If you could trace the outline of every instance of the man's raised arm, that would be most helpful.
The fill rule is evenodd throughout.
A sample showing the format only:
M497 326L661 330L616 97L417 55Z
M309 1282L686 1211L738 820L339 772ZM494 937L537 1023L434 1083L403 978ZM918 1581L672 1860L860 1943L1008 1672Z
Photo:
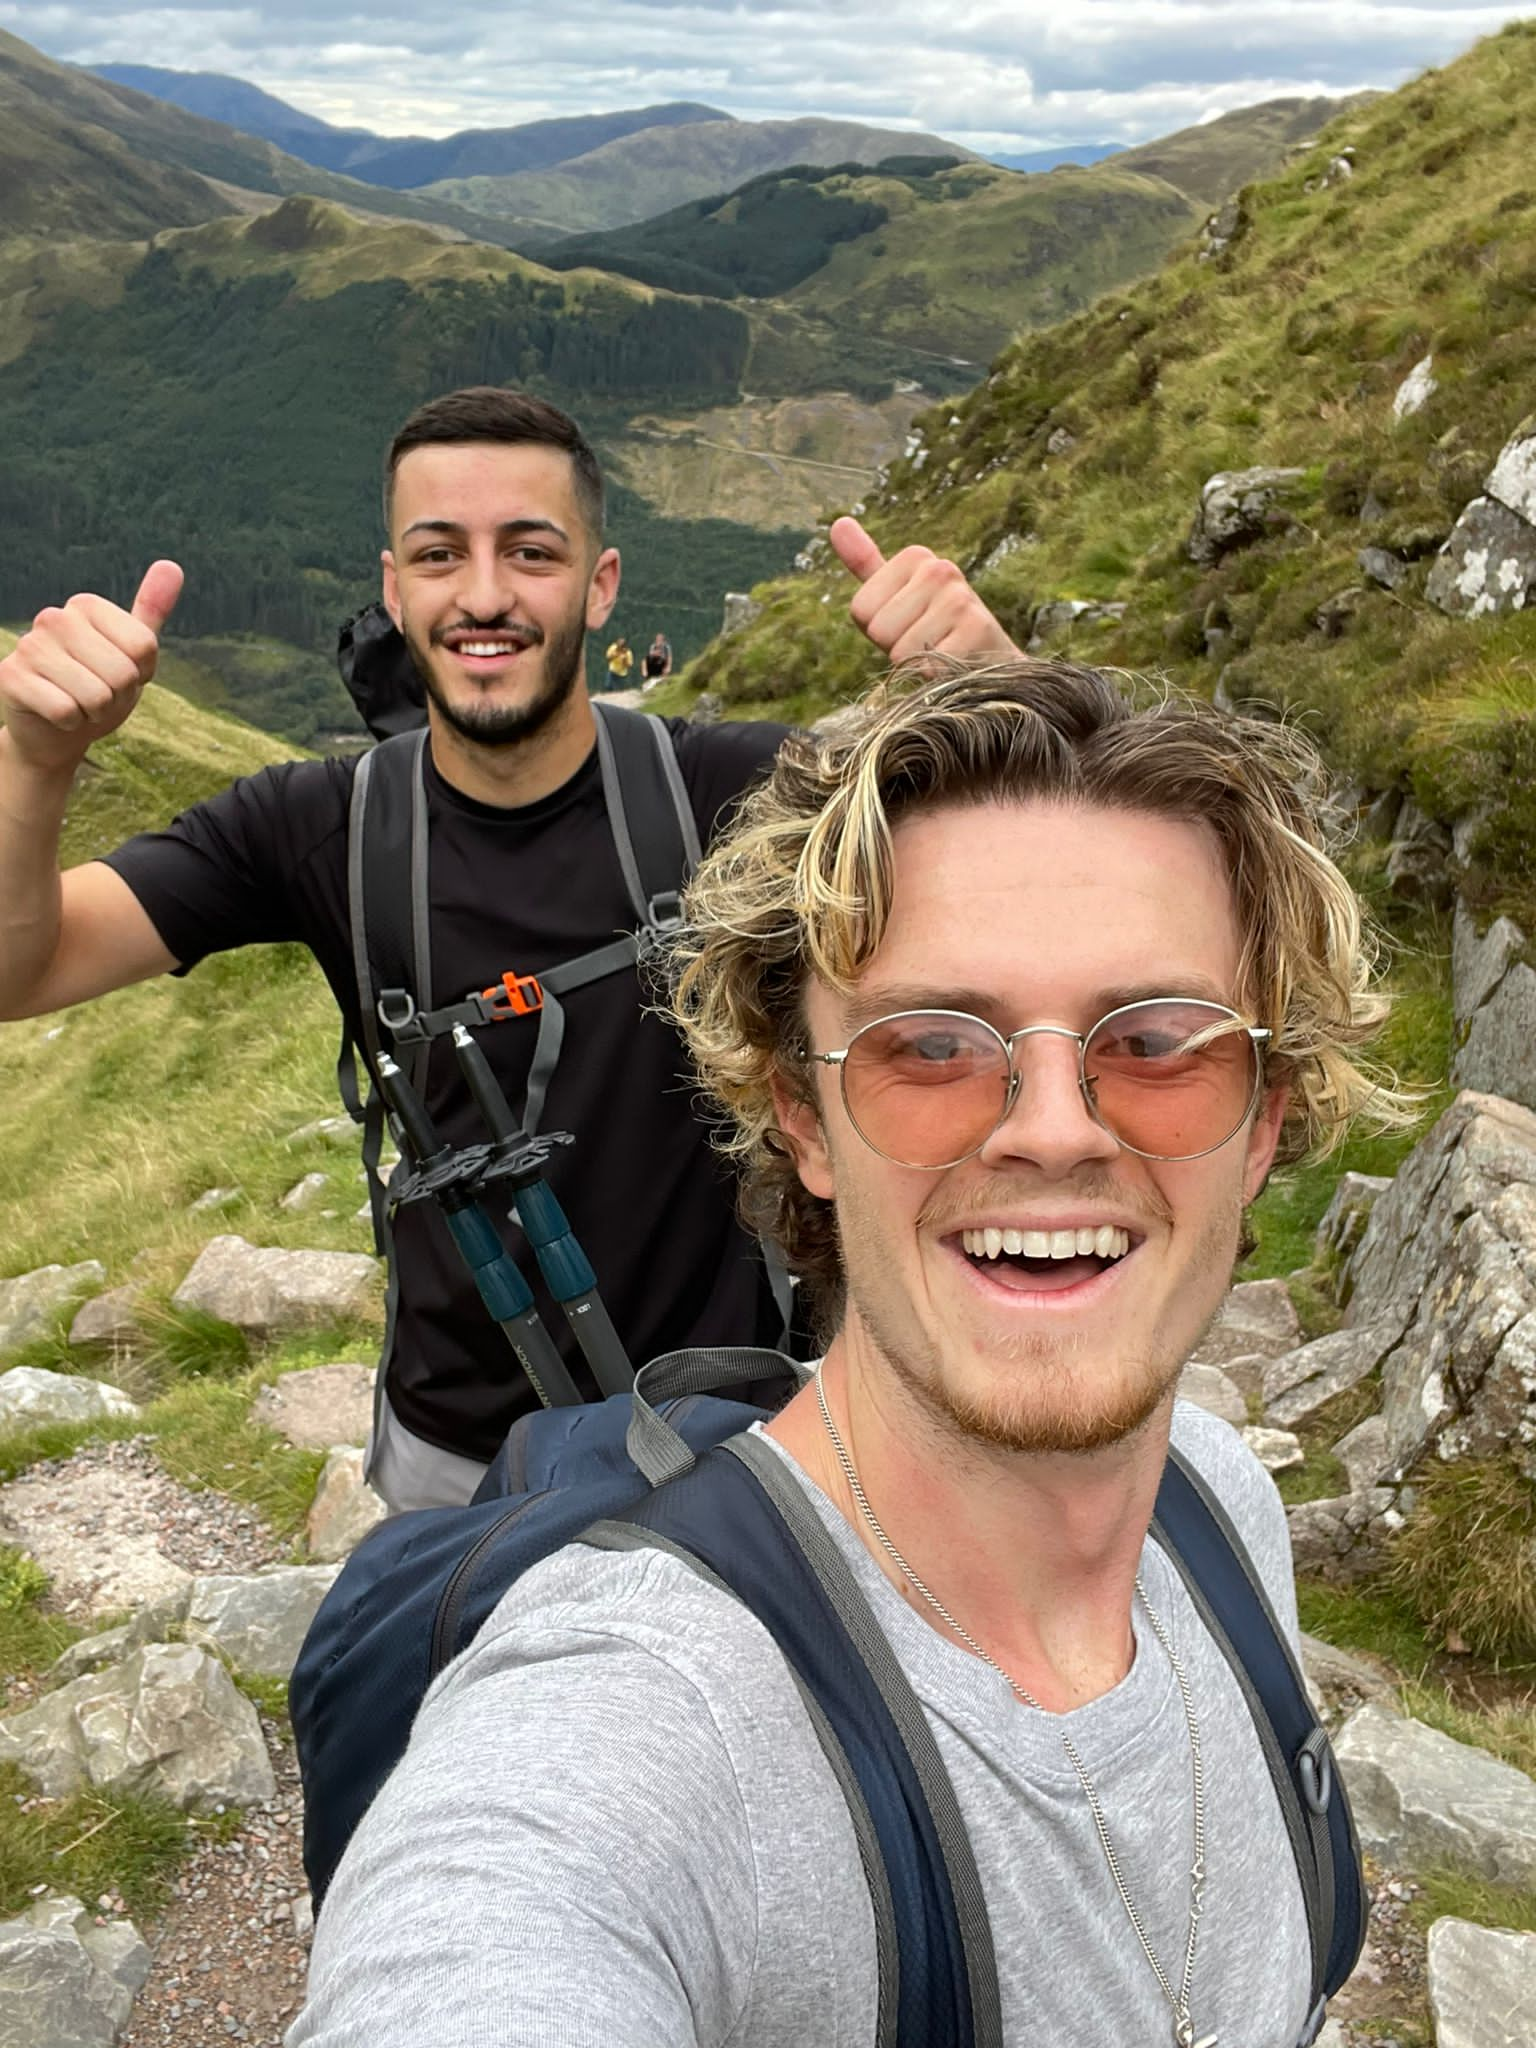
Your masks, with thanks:
M166 970L176 964L130 888L100 862L58 872L59 839L76 772L89 747L124 724L156 669L159 633L179 597L183 574L177 564L162 560L150 566L129 611L94 595L75 595L64 607L44 609L0 669L0 1019L42 1014Z

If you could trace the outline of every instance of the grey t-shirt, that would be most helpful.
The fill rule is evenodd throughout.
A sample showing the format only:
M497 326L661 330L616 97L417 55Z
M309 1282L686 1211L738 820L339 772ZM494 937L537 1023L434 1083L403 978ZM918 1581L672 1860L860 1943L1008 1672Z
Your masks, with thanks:
M528 1573L430 1693L403 1761L358 1830L318 1922L307 2007L288 2037L289 2048L863 2048L875 2039L875 1948L872 1916L848 1812L781 1657L758 1621L675 1559L653 1552L606 1552L572 1546ZM838 1511L786 1457L851 1564L929 1718L969 1830L991 1917L1008 2043L1169 2048L1172 2017L1115 1890L1060 1731L1067 1727L1099 1792L1110 1835L1158 1956L1176 1984L1186 1941L1193 1787L1186 1720L1173 1670L1137 1606L1133 1668L1111 1692L1062 1718L1030 1710L993 1671L934 1631L890 1586ZM1304 1908L1284 1824L1239 1687L1161 1551L1148 1540L1142 1580L1192 1683L1207 1778L1207 1879L1191 2003L1195 2031L1241 2048L1294 2048L1308 2012L1309 1954ZM1293 1640L1295 1603L1284 1514L1271 1481L1228 1425L1179 1403L1173 1436L1221 1495Z

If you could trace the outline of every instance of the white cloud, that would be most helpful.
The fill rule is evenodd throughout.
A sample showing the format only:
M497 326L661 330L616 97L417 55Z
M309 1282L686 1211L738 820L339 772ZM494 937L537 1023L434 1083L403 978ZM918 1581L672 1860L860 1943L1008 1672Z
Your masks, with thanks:
M414 0L277 0L259 10L218 4L108 8L96 0L0 0L0 24L57 57L83 63L118 61L232 73L336 124L429 134L678 99L702 100L749 119L829 114L894 127L931 129L977 147L1026 149L1082 141L1138 141L1264 98L1391 86L1529 10L1471 0L1069 0L1045 7L1006 0L726 0L568 0L556 11L507 10L496 0L461 0L424 17Z

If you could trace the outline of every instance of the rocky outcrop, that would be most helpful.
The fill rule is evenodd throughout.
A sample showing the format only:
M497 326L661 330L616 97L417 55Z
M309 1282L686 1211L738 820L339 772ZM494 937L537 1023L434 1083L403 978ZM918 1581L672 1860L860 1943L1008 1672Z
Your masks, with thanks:
M1060 599L1041 604L1035 612L1026 651L1035 654L1071 641L1075 629L1106 628L1118 623L1127 610L1124 603L1101 603L1084 600Z
M0 2048L113 2048L125 2029L135 1996L150 1971L150 1952L130 1920L99 1925L77 1897L48 1893L11 1920L0 1922Z
M1391 1185L1390 1177L1347 1171L1338 1178L1329 1206L1319 1224L1315 1242L1319 1260L1343 1260L1353 1253L1360 1240L1377 1197Z
M1394 1869L1447 1867L1497 1883L1521 1888L1536 1885L1536 1784L1523 1772L1419 1722L1394 1715L1377 1706L1366 1706L1351 1718L1335 1740L1335 1755L1346 1782L1363 1849Z
M1380 1362L1388 1468L1402 1475L1429 1449L1444 1459L1512 1456L1528 1476L1536 1476L1536 1114L1513 1102L1469 1091L1461 1094L1378 1199L1348 1273L1347 1323Z
M1214 474L1202 486L1199 503L1186 549L1192 562L1209 567L1228 554L1261 539L1290 522L1278 503L1284 494L1305 472L1292 468L1254 468L1249 470Z
M1498 917L1480 934L1471 912L1458 905L1453 923L1453 1000L1459 1040L1453 1059L1452 1076L1459 1086L1505 1097L1536 1110L1536 970L1528 962L1529 945L1523 930L1507 917Z
M761 614L762 606L747 593L727 592L724 596L720 633L722 637L735 632L750 624Z
M1404 1522L1392 1488L1377 1487L1289 1506L1286 1513L1296 1571L1346 1585L1369 1575L1381 1565L1390 1539Z
M182 1810L205 1812L220 1806L239 1806L273 1798L276 1784L254 1707L237 1689L219 1660L193 1643L145 1645L117 1666L73 1680L35 1705L0 1721L0 1763L15 1764L51 1799L90 1789L118 1795L159 1797Z
M106 1278L105 1269L94 1259L68 1266L53 1264L7 1279L0 1280L0 1359L47 1335L58 1312L83 1293L102 1287Z
M172 1298L175 1306L195 1309L263 1338L363 1314L376 1298L381 1282L380 1262L364 1254L255 1247L239 1236L218 1236L208 1242Z
M1265 1364L1263 1390L1265 1419L1274 1427L1292 1429L1313 1415L1329 1401L1369 1376L1381 1359L1384 1350L1371 1327L1334 1331Z
M1427 1957L1427 1988L1436 2031L1436 2048L1509 2048L1536 2040L1536 1935L1483 1926L1449 1917L1436 1921L1429 1930Z
M1440 822L1426 815L1411 798L1401 804L1386 862L1386 879L1395 896L1405 901L1445 908L1451 904L1454 889L1452 833Z
M0 1374L0 1430L28 1428L47 1423L86 1423L114 1417L132 1417L140 1413L136 1404L117 1387L91 1378L31 1367L16 1367Z
M1524 421L1502 451L1485 481L1483 494L1467 504L1430 571L1424 592L1429 600L1447 613L1475 618L1520 610L1536 595L1536 417Z
M1233 1370L1249 1361L1264 1361L1292 1350L1300 1336L1300 1322L1284 1281L1275 1279L1240 1283L1229 1290L1218 1313L1202 1335L1191 1357L1198 1362L1220 1366L1247 1391L1257 1391L1257 1381L1250 1389Z
M1236 1385L1218 1366L1193 1361L1184 1368L1177 1385L1177 1396L1239 1428L1243 1427L1248 1419L1246 1400Z

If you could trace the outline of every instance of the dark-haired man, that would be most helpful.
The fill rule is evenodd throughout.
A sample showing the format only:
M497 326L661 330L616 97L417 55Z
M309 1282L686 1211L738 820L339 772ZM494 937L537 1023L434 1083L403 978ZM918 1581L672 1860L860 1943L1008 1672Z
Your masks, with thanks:
M386 462L385 600L420 670L428 700L427 798L433 986L423 1002L450 1003L514 970L525 976L604 944L634 924L600 789L593 708L581 683L585 633L606 623L619 592L620 554L604 542L602 473L575 421L543 401L490 386L453 393L418 408L393 440ZM348 910L347 825L356 761L294 762L251 776L102 860L58 874L58 834L75 773L90 744L123 724L155 670L159 635L181 592L178 566L152 565L129 611L89 594L42 612L0 672L0 1017L36 1016L246 943L297 939L313 950L352 1029L359 1029ZM637 1360L688 1343L770 1341L780 1325L755 1247L734 1220L731 1188L695 1118L676 1036L646 1009L631 970L570 994L566 1051L552 1084L542 1125L577 1135L549 1177L594 1265L620 1336ZM439 1218L427 1204L402 1211L395 1240L400 1299L370 1468L375 1485L395 1508L468 1499L512 1418L531 1401ZM922 647L978 653L1006 637L952 566L915 547L884 563L863 530L845 520L834 539L860 583L855 616L876 645L896 657ZM698 728L672 724L680 775L704 841L773 756L782 730L736 723ZM459 1144L484 1135L450 1058L433 1056L427 1102L444 1138ZM514 1103L525 1090L533 1033L501 1028L483 1040ZM562 1321L540 1293L549 1327Z

